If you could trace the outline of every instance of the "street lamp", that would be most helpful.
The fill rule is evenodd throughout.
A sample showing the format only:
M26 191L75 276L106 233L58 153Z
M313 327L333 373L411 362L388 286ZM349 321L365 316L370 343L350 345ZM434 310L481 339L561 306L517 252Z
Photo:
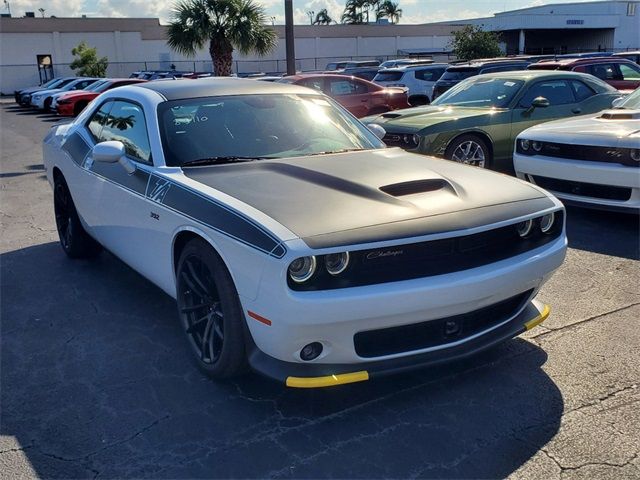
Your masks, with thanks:
M4 0L4 4L8 12L8 13L10 17L11 15L10 3L6 0Z
M276 18L275 16L271 16L270 19L272 23L272 26L276 25L275 24Z
M315 12L312 10L310 10L305 13L309 16L310 24L313 25L313 23Z

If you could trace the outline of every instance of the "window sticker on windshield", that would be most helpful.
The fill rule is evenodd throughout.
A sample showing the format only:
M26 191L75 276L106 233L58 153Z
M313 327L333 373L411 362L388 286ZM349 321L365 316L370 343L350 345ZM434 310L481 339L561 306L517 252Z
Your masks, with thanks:
M508 87L511 87L515 85L515 82L507 81L503 83L505 84L504 85Z

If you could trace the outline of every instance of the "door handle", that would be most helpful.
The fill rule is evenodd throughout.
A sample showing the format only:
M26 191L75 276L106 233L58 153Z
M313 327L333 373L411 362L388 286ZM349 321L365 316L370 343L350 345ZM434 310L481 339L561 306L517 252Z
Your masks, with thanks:
M572 108L572 113L577 114L581 113L582 112L581 108L574 108L573 110Z

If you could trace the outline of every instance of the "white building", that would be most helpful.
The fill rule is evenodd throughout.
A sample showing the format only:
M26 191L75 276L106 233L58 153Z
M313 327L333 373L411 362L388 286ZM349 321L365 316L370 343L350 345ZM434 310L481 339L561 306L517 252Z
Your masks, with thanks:
M640 49L640 0L602 1L548 5L498 13L491 17L470 20L416 25L342 25L320 26L299 25L295 27L297 67L300 71L322 69L331 60L375 58L385 59L413 52L436 53L436 59L446 59L453 32L471 23L481 25L486 29L501 32L508 53L561 53L577 51ZM146 69L167 69L174 64L178 70L211 71L211 61L207 50L200 51L195 58L186 58L170 50L166 43L166 27L161 25L158 19L142 18L0 18L0 93L9 94L16 88L39 83L38 55L50 58L56 75L71 75L68 65L72 60L71 49L82 41L97 48L99 55L109 57L108 76L128 76L132 71ZM270 55L262 58L235 56L237 72L274 72L286 70L284 26L274 26L279 38L277 49Z

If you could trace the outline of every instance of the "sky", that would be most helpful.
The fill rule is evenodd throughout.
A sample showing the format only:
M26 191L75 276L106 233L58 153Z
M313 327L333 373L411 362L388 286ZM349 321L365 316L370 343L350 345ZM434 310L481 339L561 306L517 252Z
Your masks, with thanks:
M10 5L13 16L22 16L25 11L34 11L39 16L38 8L45 8L44 16L72 17L84 14L91 17L159 17L162 23L167 23L170 19L171 8L176 0L3 0ZM432 0L393 0L398 2L403 11L400 24L423 23L489 16L497 12L553 3L570 3L587 0ZM317 12L326 7L333 19L339 20L345 1L341 0L294 0L295 24L309 24L309 18L305 12L312 11ZM266 15L276 24L284 24L284 0L254 0L264 6Z

